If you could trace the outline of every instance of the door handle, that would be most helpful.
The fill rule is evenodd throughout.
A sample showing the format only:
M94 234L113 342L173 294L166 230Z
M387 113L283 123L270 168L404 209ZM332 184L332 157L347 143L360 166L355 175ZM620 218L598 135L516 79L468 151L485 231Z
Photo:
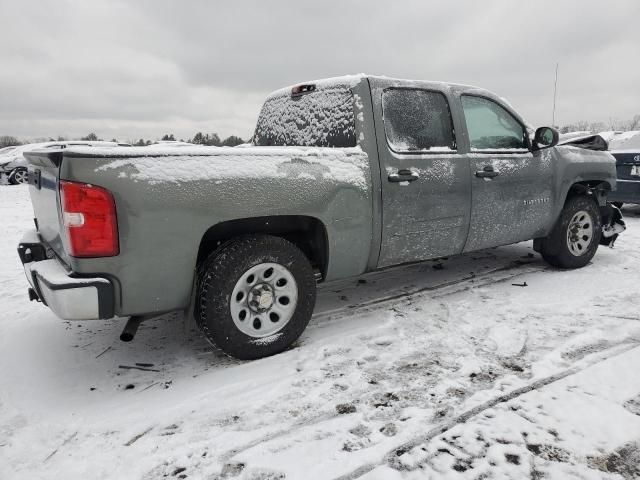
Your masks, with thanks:
M496 177L501 173L498 171L494 170L493 166L489 165L488 165L483 168L483 170L477 171L475 172L476 177L481 178L492 178Z
M407 169L402 169L397 172L389 174L388 177L388 181L396 183L401 182L409 182L414 181L419 179L419 174L411 170Z

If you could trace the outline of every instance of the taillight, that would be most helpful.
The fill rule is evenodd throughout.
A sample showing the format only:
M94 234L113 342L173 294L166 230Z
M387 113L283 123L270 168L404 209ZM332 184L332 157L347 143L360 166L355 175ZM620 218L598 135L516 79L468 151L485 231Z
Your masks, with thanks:
M119 248L117 224L115 204L112 195L106 189L88 184L66 181L60 181L60 189L63 223L66 235L68 254L74 257L105 257L118 255Z

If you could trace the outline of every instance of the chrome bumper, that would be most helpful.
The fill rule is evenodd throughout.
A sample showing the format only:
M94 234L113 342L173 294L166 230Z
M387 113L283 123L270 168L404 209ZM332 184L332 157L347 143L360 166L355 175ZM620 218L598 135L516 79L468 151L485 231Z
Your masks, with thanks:
M55 313L60 318L66 320L106 319L114 316L113 308L114 302L113 285L108 279L99 277L81 278L73 276L57 258L46 258L46 248L40 241L35 231L30 231L24 236L19 245L18 250L28 282L39 299Z

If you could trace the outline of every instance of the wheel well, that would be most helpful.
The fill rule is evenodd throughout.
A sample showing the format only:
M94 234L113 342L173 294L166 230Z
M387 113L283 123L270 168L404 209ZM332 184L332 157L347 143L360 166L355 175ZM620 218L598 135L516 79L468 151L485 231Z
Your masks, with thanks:
M284 238L297 246L308 258L313 268L321 273L322 279L326 277L328 261L328 245L327 232L323 223L314 217L304 216L275 216L247 218L222 222L211 227L206 231L200 243L197 260L198 265L213 251L222 244L240 235L257 234L267 234Z
M611 190L611 185L605 181L597 181L583 181L574 183L569 189L565 200L565 204L571 197L578 195L592 195L598 204L598 205L602 206L606 205L606 199L607 195Z

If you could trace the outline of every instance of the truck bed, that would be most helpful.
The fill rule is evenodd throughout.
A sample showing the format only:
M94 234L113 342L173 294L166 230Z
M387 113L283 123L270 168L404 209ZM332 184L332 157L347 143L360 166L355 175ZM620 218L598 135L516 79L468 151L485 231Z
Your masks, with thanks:
M79 276L100 274L114 282L116 303L114 310L116 315L136 315L173 310L188 306L200 244L210 228L235 219L250 217L268 219L275 216L295 220L304 217L320 219L325 225L328 245L333 256L330 270L323 273L326 279L341 278L365 272L369 260L372 232L372 187L368 156L359 148L287 147L152 147L78 148L27 154L31 180L29 186L40 238L50 247L65 266ZM67 254L62 243L58 185L60 180L77 181L102 187L112 193L116 205L120 252L117 257L75 258Z

